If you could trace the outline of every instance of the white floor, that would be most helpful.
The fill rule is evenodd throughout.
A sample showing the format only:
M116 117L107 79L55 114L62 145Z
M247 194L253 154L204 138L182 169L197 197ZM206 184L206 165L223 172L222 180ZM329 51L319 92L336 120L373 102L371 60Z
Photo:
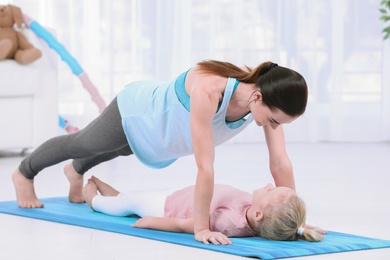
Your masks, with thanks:
M309 213L307 222L327 229L337 231L390 240L390 143L342 143L338 144L324 143L322 144L288 144L289 155L293 163L298 192L306 201ZM0 213L0 259L127 259L243 259L236 256L149 240L107 232L7 215ZM92 173L120 190L144 187L179 187L195 183L195 165L192 156L178 160L174 165L162 170L151 170L141 165L134 157L120 158L100 165L87 174L88 178ZM218 148L215 166L216 174L216 182L229 184L250 191L272 181L267 165L268 157L265 145L261 143L250 145L227 144ZM36 179L36 190L39 197L63 196L67 194L67 182L62 172L63 163L44 170ZM20 157L0 158L0 201L15 199L11 176L12 171L21 161ZM390 249L380 249L295 258L304 259L390 259Z

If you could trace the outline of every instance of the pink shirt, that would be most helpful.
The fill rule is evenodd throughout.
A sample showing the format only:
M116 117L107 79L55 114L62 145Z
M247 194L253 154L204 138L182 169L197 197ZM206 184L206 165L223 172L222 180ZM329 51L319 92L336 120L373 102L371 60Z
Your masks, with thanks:
M210 230L220 232L230 237L248 237L255 236L247 221L246 216L246 211L252 204L252 196L250 193L242 191L227 185L216 184L214 188L214 193L210 209ZM191 186L177 191L167 197L165 203L164 216L174 218L189 218L193 217L194 190L196 186Z

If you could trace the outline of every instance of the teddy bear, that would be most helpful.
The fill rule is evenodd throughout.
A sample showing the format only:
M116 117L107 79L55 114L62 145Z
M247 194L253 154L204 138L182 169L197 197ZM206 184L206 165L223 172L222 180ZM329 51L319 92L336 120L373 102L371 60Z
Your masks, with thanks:
M13 59L22 64L28 64L35 61L41 57L42 53L39 49L35 48L28 40L20 31L22 27L23 23L23 17L22 12L20 8L12 5L0 5L0 61L7 59Z

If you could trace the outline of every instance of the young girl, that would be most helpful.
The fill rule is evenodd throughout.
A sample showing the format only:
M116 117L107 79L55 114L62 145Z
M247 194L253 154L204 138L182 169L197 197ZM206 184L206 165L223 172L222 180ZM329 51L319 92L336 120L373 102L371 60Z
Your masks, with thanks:
M224 234L228 237L243 237L258 236L273 240L294 240L301 238L315 242L320 241L324 238L319 232L303 227L305 223L306 211L305 204L292 189L285 187L276 188L271 184L255 191L251 194L237 189L227 185L215 184L214 189L214 196L211 203L210 212L210 230ZM106 214L116 216L122 216L137 215L141 217L132 227L147 228L175 232L194 233L193 213L194 185L179 190L141 191L132 191L125 193L120 192L92 175L83 189L83 193L85 200L93 210ZM231 244L230 240L219 240L210 240L215 244Z
M194 202L194 232L196 240L206 242L214 241L219 233L214 233L209 230L209 215L214 186L214 159L215 147L234 137L253 121L263 128L268 149L270 170L276 186L284 186L295 190L295 185L292 166L286 151L282 124L290 123L304 113L307 102L308 92L305 80L299 73L271 62L265 62L253 69L238 67L230 63L211 60L202 62L169 82L142 81L133 83L123 90L99 116L83 129L76 133L52 138L44 143L23 160L12 176L15 188L18 205L23 208L32 208L43 207L34 190L34 177L45 168L68 159L75 159L66 165L64 171L70 183L69 200L80 204L84 199L82 194L83 182L83 174L94 166L117 157L135 154L140 161L153 168L167 167L179 157L194 154L197 167Z

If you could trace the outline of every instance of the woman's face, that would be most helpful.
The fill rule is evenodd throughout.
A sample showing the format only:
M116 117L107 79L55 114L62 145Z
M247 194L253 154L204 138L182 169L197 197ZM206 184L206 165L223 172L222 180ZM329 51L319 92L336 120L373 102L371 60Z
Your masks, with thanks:
M278 109L271 110L269 107L262 102L262 95L260 91L255 91L251 98L249 105L251 113L255 121L258 126L265 126L269 125L274 129L281 124L285 124L290 123L296 119L297 117L290 116Z
M252 200L252 206L261 211L263 211L269 206L275 206L282 202L288 198L296 192L290 188L286 187L276 187L270 183L264 187L253 191Z
M251 110L254 120L258 126L265 126L269 125L274 129L278 126L282 124L285 124L290 123L296 119L298 117L293 117L286 114L280 110L276 109L273 111L260 100L256 102L252 102Z

